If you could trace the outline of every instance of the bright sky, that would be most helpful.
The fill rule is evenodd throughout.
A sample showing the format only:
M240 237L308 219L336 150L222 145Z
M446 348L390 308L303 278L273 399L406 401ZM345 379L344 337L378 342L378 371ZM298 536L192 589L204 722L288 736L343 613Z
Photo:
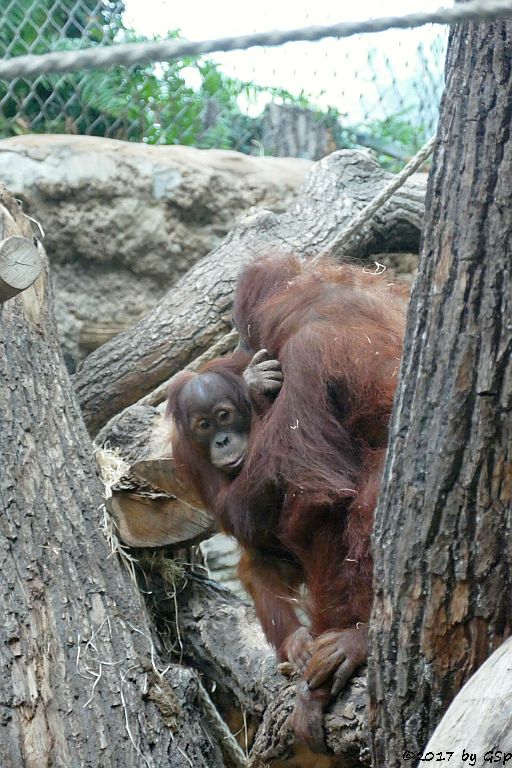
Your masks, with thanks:
M226 73L267 86L281 86L295 93L303 90L314 97L314 101L324 106L331 104L357 120L364 118L370 103L379 101L375 75L381 89L391 86L394 78L397 82L397 91L407 90L406 84L420 66L417 48L422 43L428 55L431 46L440 34L446 34L442 27L425 27L418 30L392 31L343 40L327 40L316 43L292 43L276 48L254 48L244 51L212 55ZM413 11L438 9L444 0L360 0L352 5L326 0L258 0L252 4L234 0L191 0L179 3L174 0L126 0L125 23L143 34L165 34L167 30L179 28L184 37L199 40L239 34L334 23L377 16L409 13ZM438 54L427 68L440 76L443 66L443 56ZM368 53L371 48L377 49L374 66L368 66Z

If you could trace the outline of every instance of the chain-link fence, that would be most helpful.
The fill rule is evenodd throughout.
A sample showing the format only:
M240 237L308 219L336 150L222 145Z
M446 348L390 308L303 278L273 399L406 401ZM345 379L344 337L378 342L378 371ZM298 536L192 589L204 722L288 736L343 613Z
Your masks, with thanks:
M412 154L435 130L441 93L447 32L443 27L427 27L420 30L392 31L346 40L323 40L313 43L289 43L279 48L258 48L197 58L187 57L164 64L146 64L95 69L66 74L49 74L0 82L0 138L28 132L89 134L139 142L189 145L234 149L253 154L295 155L317 159L333 149L360 144L373 147L389 158L403 160ZM126 6L119 0L0 0L0 56L4 58L148 39L141 32L141 14L170 12L164 0L127 0ZM196 5L198 15L206 8L201 0Z

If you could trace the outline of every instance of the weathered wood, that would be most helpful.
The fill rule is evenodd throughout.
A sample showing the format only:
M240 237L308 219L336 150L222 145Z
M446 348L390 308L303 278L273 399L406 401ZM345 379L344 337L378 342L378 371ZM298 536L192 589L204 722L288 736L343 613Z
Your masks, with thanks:
M34 285L0 307L0 548L0 664L3 672L0 678L0 763L7 768L156 768L162 766L220 768L231 765L203 704L207 695L196 673L163 660L157 651L137 587L111 552L100 529L102 492L95 469L92 448L60 354L50 300L47 264ZM0 189L0 205L6 208L20 235L30 237L30 227L12 197Z
M512 141L510 130L512 96L512 22L498 21L488 24L460 25L451 31L447 64L447 85L442 105L438 144L429 181L425 232L418 276L411 298L402 367L391 431L389 452L374 531L375 593L369 674L370 704L374 768L401 765L404 750L421 751L456 693L510 632L512 611L512 541L508 533L512 524L512 205ZM473 722L481 723L476 711Z
M174 462L171 457L165 457L161 458L150 458L137 461L130 468L131 472L151 484L181 499L190 505L198 508L203 506L201 502L193 490L188 487L177 474Z
M285 213L279 216L267 211L256 211L242 219L220 247L195 265L166 295L157 308L128 331L117 336L89 355L73 379L88 428L94 435L114 415L138 400L193 360L229 329L233 287L241 265L253 256L270 250L285 251L292 249L304 256L313 256L324 249L335 235L393 178L366 153L343 150L326 157L314 166L306 180L295 204ZM419 175L410 179L378 213L346 250L346 256L363 258L377 252L417 249L423 221L425 178Z
M512 648L512 637L490 656L456 696L424 749L425 756L431 752L435 754L453 752L449 762L453 768L461 768L468 765L505 764L512 760L512 709L510 704L512 696L511 658ZM504 759L506 753L508 758Z
M150 407L133 406L118 417L117 423L122 430L103 431L97 444L101 447L115 448L125 460L131 457L137 459L123 476L112 487L112 495L107 502L107 506L116 523L119 536L125 545L137 548L172 546L188 547L209 537L217 531L217 527L211 515L204 510L201 502L177 475L175 465L171 458L164 455L169 441L169 435L158 436L161 431L161 415ZM165 431L170 432L168 424Z
M153 455L153 443L155 434L160 434L162 414L153 406L140 406L136 403L109 421L96 436L95 443L98 447L118 450L121 456L129 463L135 462L144 458L148 458ZM158 455L162 455L162 447L163 439L158 438Z
M10 236L0 242L0 303L4 302L25 290L33 284L42 271L42 262L38 248L31 239L20 236Z

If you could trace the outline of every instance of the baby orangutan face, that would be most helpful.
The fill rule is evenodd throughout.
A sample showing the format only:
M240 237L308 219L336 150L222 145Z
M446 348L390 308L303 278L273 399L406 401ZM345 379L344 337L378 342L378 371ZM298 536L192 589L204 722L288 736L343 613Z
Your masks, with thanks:
M180 395L180 406L186 417L185 429L190 439L210 463L229 477L234 477L239 473L244 463L250 427L250 408L244 413L231 395L226 381L216 373L205 373L194 378L186 383Z

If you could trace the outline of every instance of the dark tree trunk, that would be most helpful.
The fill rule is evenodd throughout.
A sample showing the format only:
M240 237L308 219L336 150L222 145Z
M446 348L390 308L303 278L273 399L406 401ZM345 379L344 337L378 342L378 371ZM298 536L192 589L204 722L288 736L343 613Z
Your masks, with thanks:
M442 107L439 141L428 186L425 232L419 274L412 296L403 363L382 494L377 511L374 540L376 593L371 640L372 657L369 672L370 714L374 768L403 765L403 750L421 750L455 694L510 632L512 601L512 455L512 288L511 265L512 239L512 22L499 21L491 24L457 26L451 33L447 63L447 84Z
M48 293L47 263L42 274L30 289L0 305L0 667L0 763L3 768L160 768L164 766L218 768L228 765L203 708L204 692L195 672L172 665L164 676L157 670L165 665L155 653L149 625L136 586L111 552L100 529L102 489L94 467L93 451L60 354ZM31 239L32 234L13 199L0 188L0 202L17 222L19 234Z

